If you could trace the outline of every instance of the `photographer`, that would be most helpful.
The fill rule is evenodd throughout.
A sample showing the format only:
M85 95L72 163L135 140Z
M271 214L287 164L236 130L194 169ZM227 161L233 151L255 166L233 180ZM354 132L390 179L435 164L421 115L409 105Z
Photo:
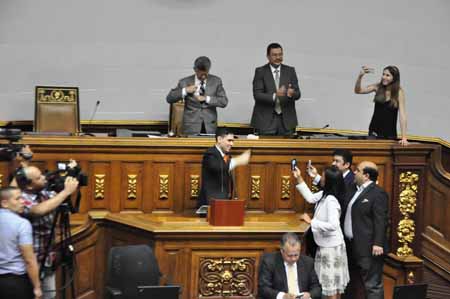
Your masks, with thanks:
M24 215L29 218L33 228L33 242L34 250L37 255L39 265L41 265L41 276L43 272L42 288L44 292L43 298L54 298L56 286L54 269L55 253L53 249L54 242L52 234L52 229L57 208L69 197L77 191L79 182L76 178L69 176L65 178L63 190L58 193L48 190L47 185L47 179L37 167L31 166L22 168L19 168L16 174L16 178L18 185L22 191L22 196L25 201L25 206ZM75 167L76 164L73 160L68 167Z
M17 149L18 151L14 153L15 154L10 157L12 163L10 163L11 167L10 169L10 173L12 173L9 178L10 186L14 187L18 187L18 185L15 177L15 173L16 173L18 168L24 168L30 166L30 162L33 156L33 153L29 145L23 145L25 146L21 146L21 148Z

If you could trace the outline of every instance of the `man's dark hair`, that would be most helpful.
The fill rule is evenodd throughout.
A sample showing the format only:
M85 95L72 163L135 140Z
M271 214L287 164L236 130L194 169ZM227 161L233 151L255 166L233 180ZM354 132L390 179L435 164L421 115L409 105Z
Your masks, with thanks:
M374 182L376 182L379 174L377 169L367 166L363 168L363 174L367 174L368 175L370 180Z
M269 55L271 50L272 49L276 49L281 48L282 50L282 46L278 43L272 43L267 46L267 50L266 54Z
M224 136L231 134L235 134L231 131L232 130L226 127L221 127L216 129L215 138L217 142L219 136L220 137L226 137Z
M301 244L301 242L299 238L296 233L290 232L284 233L280 241L280 245L282 248L287 244L289 244L291 246L298 244Z
M209 71L209 70L211 66L211 62L209 58L205 56L201 56L197 58L194 63L194 70L205 71Z
M333 152L332 156L339 156L343 157L343 158L344 163L349 163L349 166L353 165L352 164L352 160L353 156L351 151L346 149L337 149Z

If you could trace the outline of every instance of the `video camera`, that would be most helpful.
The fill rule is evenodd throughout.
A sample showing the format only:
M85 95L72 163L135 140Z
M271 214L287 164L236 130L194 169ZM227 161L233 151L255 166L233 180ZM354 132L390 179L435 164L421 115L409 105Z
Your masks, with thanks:
M80 187L88 185L88 175L84 174L79 166L71 167L67 164L63 163L58 163L58 168L56 171L48 172L45 174L47 182L48 182L47 186L47 190L54 191L58 193L64 190L65 185L65 181L67 177L72 177L77 179Z
M0 139L4 139L10 142L7 144L0 144L0 161L11 161L15 159L18 154L22 155L23 158L27 160L31 158L31 156L28 158L26 154L22 154L22 150L25 145L13 143L18 141L22 138L20 129L8 129L0 128Z

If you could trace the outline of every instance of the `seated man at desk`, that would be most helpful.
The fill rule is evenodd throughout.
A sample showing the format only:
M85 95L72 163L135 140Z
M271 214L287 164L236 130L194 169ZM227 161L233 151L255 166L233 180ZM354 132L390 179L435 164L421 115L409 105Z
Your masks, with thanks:
M218 128L216 132L216 144L212 147L207 149L203 156L202 165L202 173L201 188L199 196L199 206L208 205L210 199L230 199L233 195L233 183L231 171L238 166L248 164L251 155L249 150L234 158L231 158L230 153L232 147L234 143L234 134L227 128Z
M304 299L315 298L321 298L321 287L318 278L314 269L314 262L312 258L300 255L300 251L301 245L298 236L294 233L285 233L282 237L279 251L272 253L264 254L261 260L259 271L258 288L258 294L260 299L291 299L300 298Z
M183 133L186 135L195 135L201 133L214 134L217 127L217 107L223 108L227 106L228 100L220 78L209 73L211 62L208 57L202 56L196 59L194 63L194 70L195 74L184 78L179 81L177 86L170 91L166 98L167 102L171 104L183 99L185 103L183 118Z

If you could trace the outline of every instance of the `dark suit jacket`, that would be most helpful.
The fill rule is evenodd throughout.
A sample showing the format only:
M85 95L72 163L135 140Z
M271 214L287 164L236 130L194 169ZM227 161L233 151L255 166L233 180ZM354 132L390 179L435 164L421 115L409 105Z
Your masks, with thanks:
M353 240L352 245L352 252L355 257L372 257L372 246L375 245L380 246L384 248L384 252L388 252L387 232L388 220L388 196L385 191L373 182L361 193L353 204L351 213L352 221ZM345 215L347 210L348 205L356 191L356 188L352 188L348 194L343 209L343 215Z
M263 255L259 269L258 288L258 297L262 299L275 299L279 292L288 292L287 277L283 259L280 250L276 252ZM309 292L312 298L321 298L321 287L318 278L314 269L314 260L309 257L301 255L297 263L299 288L300 292Z
M269 124L268 120L272 119L275 103L273 99L273 95L277 90L275 81L269 64L264 65L264 66L256 68L253 83L253 95L255 102L251 121L251 125L258 130L263 131ZM280 97L280 102L284 124L287 129L294 129L298 123L295 107L295 101L299 99L301 95L299 87L296 73L294 68L283 64L281 65L280 88L283 84L287 88L290 83L295 90L295 94L291 99L286 96Z
M192 135L200 133L202 124L203 121L205 124L206 133L211 134L215 133L217 126L217 107L224 108L228 104L228 100L220 78L211 74L209 74L206 81L205 92L205 96L210 96L210 101L209 103L197 101L192 94L187 94L184 99L185 103L183 118L183 133L187 135ZM174 103L182 99L182 89L195 83L195 75L191 75L180 80L177 86L170 91L166 99L168 103Z
M229 162L225 163L218 149L214 146L207 149L203 156L202 165L202 169L201 188L199 196L199 206L208 204L209 199L213 198L216 199L229 199L231 196L230 192L232 188L232 179L229 170Z

